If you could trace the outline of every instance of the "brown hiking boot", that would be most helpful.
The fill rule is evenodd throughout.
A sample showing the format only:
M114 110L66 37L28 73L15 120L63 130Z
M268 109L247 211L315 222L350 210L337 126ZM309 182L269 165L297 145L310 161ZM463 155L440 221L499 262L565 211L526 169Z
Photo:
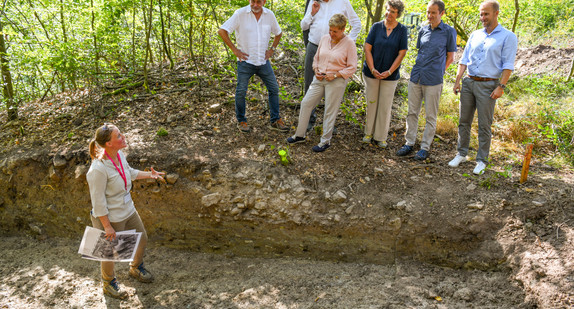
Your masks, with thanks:
M247 123L245 122L239 122L237 126L240 131L240 132L245 133L249 133L251 130Z
M289 128L284 122L282 119L278 119L278 120L271 124L270 124L269 128L273 130L276 130L285 133L285 132L289 132Z
M126 299L128 296L127 292L120 290L117 280L115 278L109 281L107 280L102 280L103 282L103 290L104 294L117 299Z
M154 278L152 274L146 269L145 268L143 263L140 264L140 265L136 267L130 266L130 268L129 272L130 276L136 279L141 282L148 283L154 282Z

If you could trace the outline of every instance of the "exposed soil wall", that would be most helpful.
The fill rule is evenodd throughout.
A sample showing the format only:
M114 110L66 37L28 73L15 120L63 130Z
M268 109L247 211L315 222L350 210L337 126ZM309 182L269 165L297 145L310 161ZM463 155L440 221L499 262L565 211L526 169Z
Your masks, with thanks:
M382 264L393 263L398 256L407 256L449 267L493 268L505 259L503 250L495 241L495 233L502 228L503 222L495 216L479 215L472 211L460 216L441 212L438 205L429 211L402 200L397 203L384 198L397 199L388 195L365 206L360 192L346 192L341 189L329 194L329 184L320 182L316 185L324 190L317 191L282 166L270 166L252 161L222 163L190 157L169 167L171 184L162 185L153 181L135 181L132 194L134 201L152 239L164 245L204 252L217 252L247 256L284 256L307 257L326 260L359 261ZM82 149L59 154L37 153L5 159L2 165L1 194L4 198L1 208L1 225L4 233L25 232L44 236L79 237L86 225L90 225L89 214L91 206L85 178L89 160ZM146 162L153 159L140 157L136 151L127 156L130 162ZM430 220L429 216L439 216L443 219Z

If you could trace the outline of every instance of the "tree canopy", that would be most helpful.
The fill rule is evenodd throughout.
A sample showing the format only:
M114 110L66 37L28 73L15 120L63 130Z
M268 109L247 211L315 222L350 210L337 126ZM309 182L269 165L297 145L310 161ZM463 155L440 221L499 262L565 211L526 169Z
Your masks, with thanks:
M165 64L167 69L173 68L175 61L187 60L196 70L198 75L208 75L221 69L221 64L233 59L216 35L217 28L238 8L247 5L247 1L230 0L226 1L214 0L92 0L88 1L68 0L4 0L0 24L2 36L0 43L4 88L2 95L2 106L17 109L17 102L43 97L70 89L80 88L101 83L111 79L132 74L146 74L149 65ZM526 45L542 43L563 44L572 44L571 38L574 31L574 0L557 1L545 0L531 2L516 0L501 0L501 23L511 29L515 16L517 2L520 8L516 29L521 44ZM304 12L304 1L281 1L269 0L265 5L274 11L284 32L282 47L303 50L299 24ZM447 2L447 15L443 20L455 26L463 43L468 33L478 27L478 5L481 0L455 0ZM352 4L365 25L367 20L379 17L381 1L369 1L353 0ZM405 1L407 12L421 13L423 21L427 2L422 0ZM363 31L358 43L362 44L367 31ZM207 65L212 72L198 69Z

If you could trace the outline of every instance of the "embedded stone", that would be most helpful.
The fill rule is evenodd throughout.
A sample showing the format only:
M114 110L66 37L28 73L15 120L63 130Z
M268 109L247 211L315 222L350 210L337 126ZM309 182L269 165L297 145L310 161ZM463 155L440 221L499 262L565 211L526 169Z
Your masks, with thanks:
M29 224L29 226L32 231L33 232L38 235L41 235L43 232L41 228L36 225L32 224Z
M201 200L204 207L210 207L217 204L221 200L221 196L219 192L215 192L217 193L214 193L203 196Z
M175 173L171 173L166 175L166 182L169 184L175 184L179 178L179 175Z
M52 181L57 182L59 182L61 178L58 172L54 167L55 166L51 166L49 170L49 177Z
M341 203L347 200L347 197L344 191L340 190L339 190L331 197L332 201L337 203Z
M75 170L75 179L79 181L82 181L86 179L86 175L89 169L87 166L83 165L78 165Z
M480 202L477 202L473 203L469 204L468 203L467 208L471 209L482 210L484 208L484 204L483 204Z
M62 168L66 167L67 163L67 161L64 156L59 155L55 155L53 159L53 163L54 167L58 169L62 169Z
M396 217L398 218L394 218L390 220L389 220L388 224L391 229L395 231L398 231L401 227L401 218Z
M471 301L473 300L473 296L474 294L472 290L468 288L463 288L458 290L454 293L453 298L467 301Z
M220 104L216 103L209 106L208 111L210 113L220 113L222 110L222 108Z
M263 201L258 201L257 203L256 201L254 208L258 210L262 210L266 208L268 204Z

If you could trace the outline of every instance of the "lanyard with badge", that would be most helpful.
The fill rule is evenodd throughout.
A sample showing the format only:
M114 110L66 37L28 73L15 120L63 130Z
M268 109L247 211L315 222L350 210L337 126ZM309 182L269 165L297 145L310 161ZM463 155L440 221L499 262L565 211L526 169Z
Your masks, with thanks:
M123 166L122 162L120 158L119 153L117 153L117 158L119 163L121 167L121 170L111 158L107 152L105 150L105 153L109 160L111 161L118 172L120 176L124 182L126 193L124 197L124 204L128 204L131 200L131 196L127 188L127 177L125 172Z

